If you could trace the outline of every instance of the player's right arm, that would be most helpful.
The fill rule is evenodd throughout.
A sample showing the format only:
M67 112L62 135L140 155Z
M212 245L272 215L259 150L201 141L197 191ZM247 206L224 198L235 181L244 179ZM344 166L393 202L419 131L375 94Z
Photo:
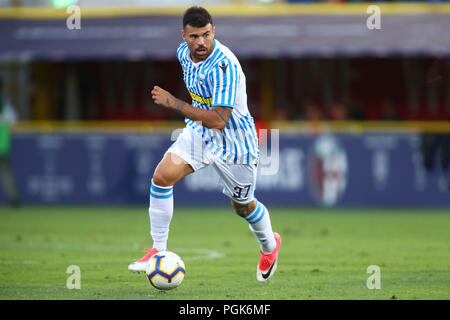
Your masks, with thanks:
M232 107L220 106L213 106L211 110L206 110L195 107L175 97L167 91L155 85L151 93L152 93L152 97L155 103L162 106L176 111L188 118L194 121L200 121L203 126L212 129L216 129L222 131L226 126L229 120L232 111Z

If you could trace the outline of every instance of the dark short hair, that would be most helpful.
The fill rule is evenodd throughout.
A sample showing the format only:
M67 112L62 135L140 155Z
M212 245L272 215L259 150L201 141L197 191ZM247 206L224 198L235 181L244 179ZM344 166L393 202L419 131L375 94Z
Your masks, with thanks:
M213 24L212 18L211 16L207 10L202 7L196 6L192 6L186 10L183 16L183 29L188 25L189 25L196 28L200 28L205 26L210 23L212 26Z

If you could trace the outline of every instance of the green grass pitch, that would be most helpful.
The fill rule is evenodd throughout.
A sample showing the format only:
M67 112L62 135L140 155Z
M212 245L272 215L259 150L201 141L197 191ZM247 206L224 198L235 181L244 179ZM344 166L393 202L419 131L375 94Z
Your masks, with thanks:
M245 221L233 213L231 208L176 208L170 231L169 248L183 258L187 269L186 278L179 288L165 292L155 290L148 282L144 274L133 274L127 270L128 264L142 256L141 249L151 246L147 209L143 207L25 207L18 209L0 208L0 299L207 299L279 300L328 299L450 299L450 210L406 209L348 209L332 210L305 208L270 208L273 227L283 238L276 275L266 283L258 283L255 277L259 248ZM65 285L70 274L65 272L70 265L78 265L81 271L81 289L69 290ZM369 276L366 269L371 265L378 265L381 271L381 289L367 289L366 282Z

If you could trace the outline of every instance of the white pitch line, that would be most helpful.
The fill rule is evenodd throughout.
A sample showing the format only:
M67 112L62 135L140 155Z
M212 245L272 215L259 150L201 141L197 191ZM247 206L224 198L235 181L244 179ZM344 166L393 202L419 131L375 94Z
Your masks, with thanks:
M208 249L204 249L200 248L199 249L179 248L175 248L170 250L171 251L177 253L181 252L182 259L189 260L205 260L218 259L222 258L226 256L226 254L218 251ZM21 263L27 265L38 264L42 264L44 261L34 260L14 260L9 261L5 260L0 260L0 264L12 264ZM79 260L71 261L75 264L101 264L106 262L106 259L89 259L87 260ZM131 261L120 259L109 259L107 263L120 263L129 262ZM69 256L67 259L59 259L56 261L64 261L71 260Z

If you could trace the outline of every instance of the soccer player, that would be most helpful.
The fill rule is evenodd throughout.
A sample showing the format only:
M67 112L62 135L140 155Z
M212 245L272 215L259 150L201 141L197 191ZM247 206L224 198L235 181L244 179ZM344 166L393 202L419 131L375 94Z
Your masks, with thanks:
M259 155L258 140L253 119L248 110L247 103L245 76L238 60L228 48L215 39L215 28L211 17L207 10L195 5L184 12L182 36L184 40L177 49L177 57L183 69L184 81L192 99L192 105L180 100L161 87L154 86L151 94L155 103L161 106L178 112L185 116L186 126L177 139L167 151L155 170L151 183L149 213L153 248L145 250L146 254L139 260L129 265L129 270L136 272L145 271L148 260L156 252L166 250L170 224L173 214L173 186L184 177L207 166L212 166L218 174L223 188L223 193L231 199L231 203L237 214L247 221L250 229L259 243L261 256L257 268L257 281L266 281L273 275L276 269L281 240L280 235L272 231L270 216L266 207L254 197Z

